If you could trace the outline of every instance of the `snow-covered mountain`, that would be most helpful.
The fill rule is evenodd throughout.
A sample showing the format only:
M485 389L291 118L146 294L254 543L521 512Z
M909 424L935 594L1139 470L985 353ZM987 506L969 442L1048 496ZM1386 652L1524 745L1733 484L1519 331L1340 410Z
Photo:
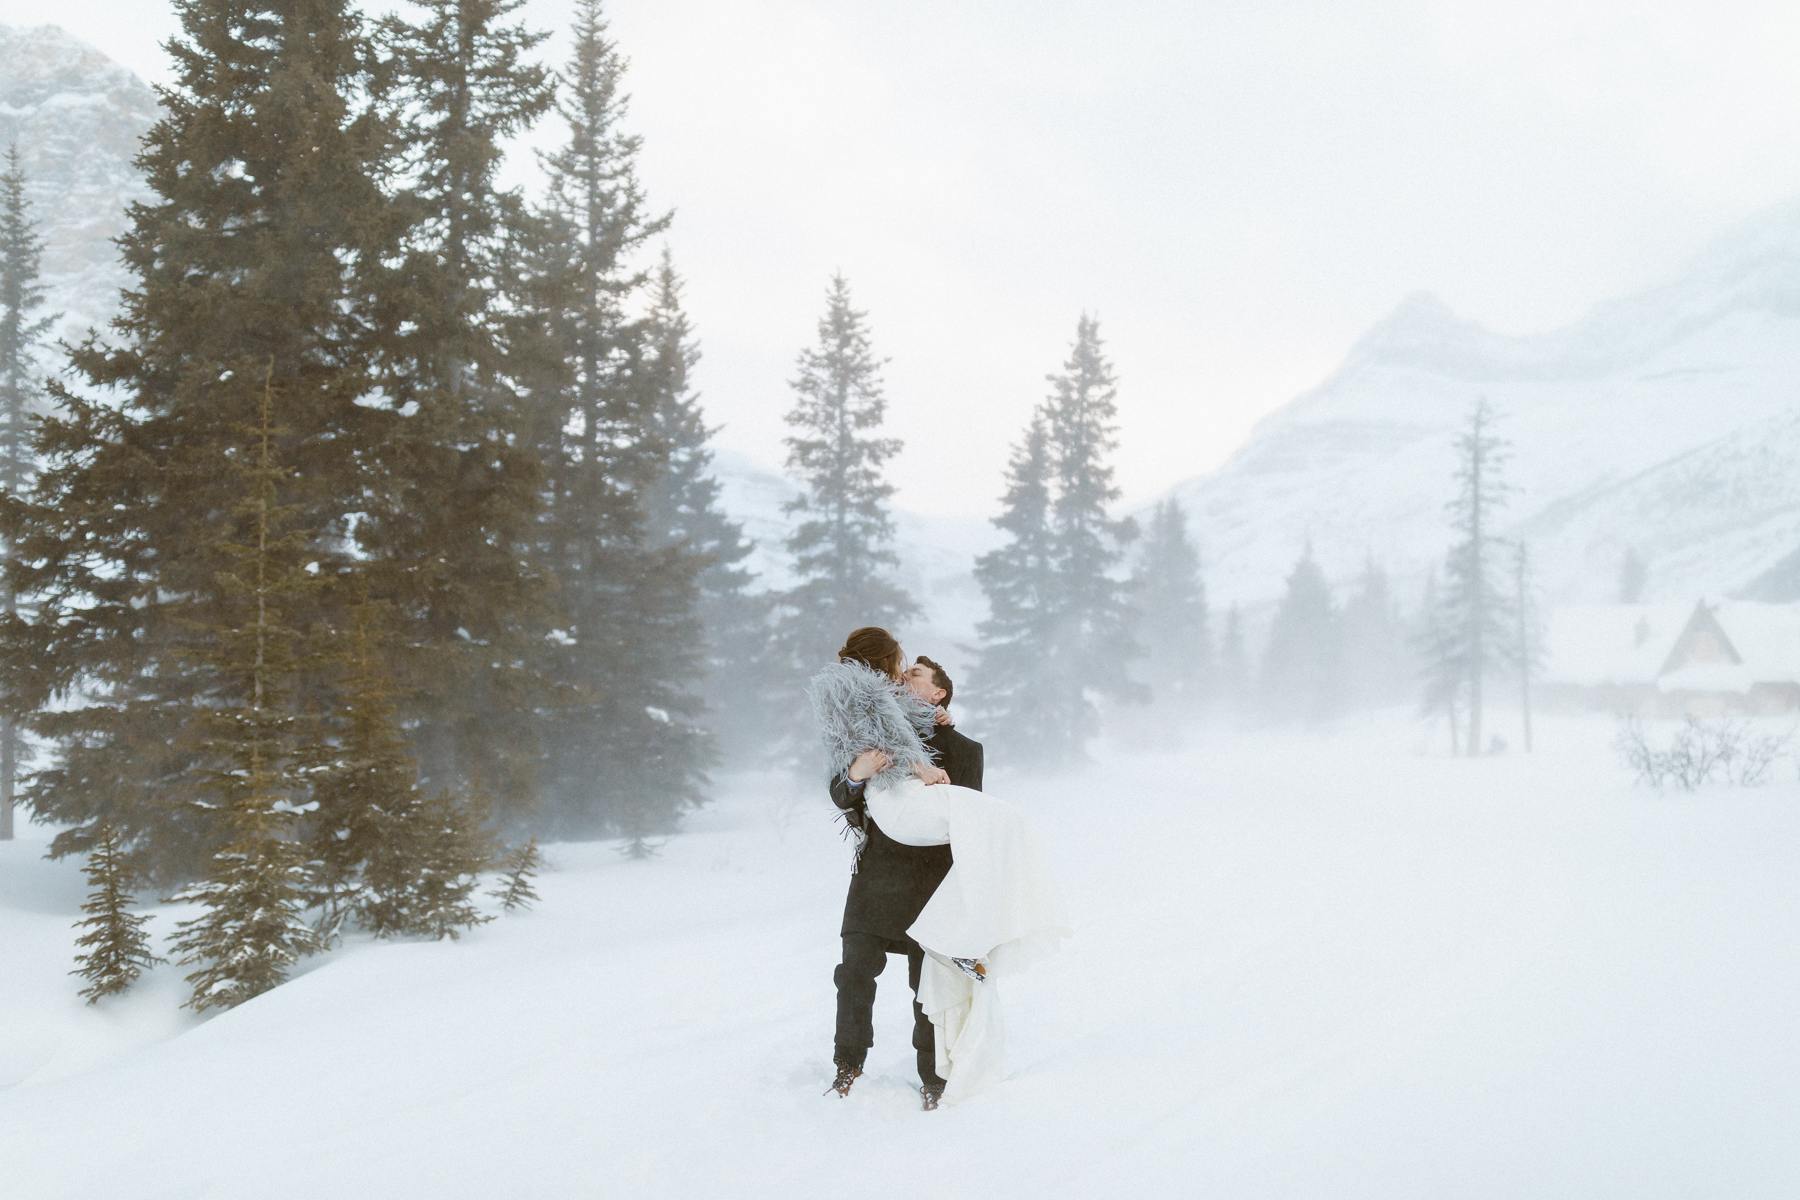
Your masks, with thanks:
M1502 413L1500 431L1515 444L1509 477L1518 488L1501 528L1531 541L1551 600L1607 600L1627 544L1648 560L1650 600L1745 592L1778 600L1800 585L1800 221L1800 201L1769 212L1723 237L1678 278L1657 289L1602 305L1571 327L1526 338L1485 331L1425 294L1411 297L1362 337L1333 376L1265 419L1223 468L1173 488L1203 545L1213 600L1266 606L1307 540L1335 580L1348 580L1371 555L1393 571L1406 599L1448 544L1443 515L1453 463L1452 441L1477 397L1487 396ZM0 28L0 142L20 145L47 240L46 276L65 338L105 321L125 280L111 239L123 229L125 205L144 194L132 162L138 139L158 114L154 92L130 73L54 26ZM984 608L970 573L975 555L996 541L985 510L957 520L899 514L900 547L914 591L926 600L933 644L969 640ZM718 459L727 506L759 544L753 564L769 587L785 583L783 507L792 483L736 455Z
M53 24L28 29L0 24L0 148L17 145L28 181L28 195L46 242L43 269L51 310L63 313L56 335L72 341L109 320L127 278L112 240L124 231L126 206L147 193L133 164L141 137L159 115L155 92L132 73Z
M1649 598L1678 600L1750 589L1800 544L1800 201L1763 214L1717 241L1676 280L1647 292L1600 306L1574 326L1537 336L1508 338L1460 318L1431 296L1414 295L1361 338L1332 377L1266 418L1224 467L1174 488L1205 548L1213 597L1256 607L1278 595L1286 574L1309 539L1328 574L1347 581L1371 555L1413 589L1449 545L1443 508L1452 488L1453 442L1478 397L1486 396L1502 414L1498 431L1514 444L1506 475L1516 487L1500 529L1533 545L1545 593L1554 601L1612 599L1625 546L1635 546L1649 563Z

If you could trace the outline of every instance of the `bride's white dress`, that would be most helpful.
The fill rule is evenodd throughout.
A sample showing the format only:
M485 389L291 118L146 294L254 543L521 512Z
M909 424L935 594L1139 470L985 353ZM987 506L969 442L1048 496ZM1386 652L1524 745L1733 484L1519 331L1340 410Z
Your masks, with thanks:
M1004 1032L996 992L999 983L1051 951L1069 932L1066 916L1040 843L1021 805L989 794L948 784L927 785L911 776L892 783L877 780L867 792L867 811L887 837L911 846L951 845L954 863L908 932L927 953L919 991L919 1002L936 1028L937 1071L947 1080L946 1102L964 1098L1001 1076ZM945 960L952 957L984 959L987 978L978 984Z

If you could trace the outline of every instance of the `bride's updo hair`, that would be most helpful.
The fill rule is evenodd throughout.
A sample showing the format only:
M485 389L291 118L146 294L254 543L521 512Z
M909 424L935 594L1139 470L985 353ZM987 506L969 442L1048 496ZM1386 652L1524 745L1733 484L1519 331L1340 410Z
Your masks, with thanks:
M880 672L892 679L900 679L902 663L901 646L892 634L883 627L861 627L849 634L843 646L838 652L839 662L856 662Z

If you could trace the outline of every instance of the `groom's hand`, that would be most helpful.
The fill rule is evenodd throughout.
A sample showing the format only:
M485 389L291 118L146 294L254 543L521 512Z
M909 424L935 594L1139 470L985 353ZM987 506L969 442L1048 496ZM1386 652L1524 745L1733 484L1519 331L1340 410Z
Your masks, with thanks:
M863 752L854 759L848 770L848 778L854 782L862 782L888 767L891 761L887 755L879 750L871 749Z

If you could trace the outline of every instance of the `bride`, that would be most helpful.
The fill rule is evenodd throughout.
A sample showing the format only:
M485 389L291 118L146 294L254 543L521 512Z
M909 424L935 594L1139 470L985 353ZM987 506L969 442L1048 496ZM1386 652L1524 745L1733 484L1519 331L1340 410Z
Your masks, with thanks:
M1040 846L1020 804L952 784L924 745L937 717L936 709L904 687L900 673L905 660L898 642L885 629L867 627L852 632L836 661L813 677L808 691L834 775L847 775L853 762L879 765L865 791L867 812L890 839L912 846L951 845L953 865L908 932L932 960L955 967L977 991L988 991L989 981L1011 974L1049 950L1068 933L1064 913Z

